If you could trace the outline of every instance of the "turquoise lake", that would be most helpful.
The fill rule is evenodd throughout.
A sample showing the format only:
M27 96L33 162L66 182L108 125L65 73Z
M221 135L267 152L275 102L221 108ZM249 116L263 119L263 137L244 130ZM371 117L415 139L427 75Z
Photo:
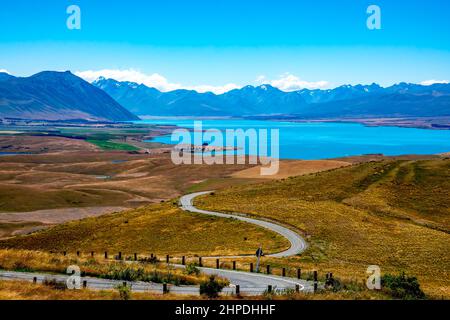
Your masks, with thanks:
M400 155L409 154L433 154L450 152L450 130L433 130L409 128L387 127L368 127L360 124L348 123L301 123L270 121L234 120L202 120L203 130L214 129L223 131L227 129L270 129L279 129L280 143L280 158L287 159L323 159L368 154ZM173 125L188 128L194 128L194 119L153 119L136 122L150 124ZM169 144L178 144L172 140L170 135L155 138L151 141Z

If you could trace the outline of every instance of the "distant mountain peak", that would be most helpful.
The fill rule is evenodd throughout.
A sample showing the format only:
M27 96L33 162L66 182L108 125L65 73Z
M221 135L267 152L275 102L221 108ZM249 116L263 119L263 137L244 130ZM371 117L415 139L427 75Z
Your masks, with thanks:
M15 78L15 77L6 72L0 72L0 81L8 80L11 79Z
M81 82L86 82L84 79L80 78L75 75L70 71L43 71L28 77L31 79L38 79L42 81L68 81L80 83Z
M279 89L269 84L263 84L258 87L257 88L261 90L268 91L272 90L279 91L280 91Z
M62 72L44 71L30 77L7 79L0 81L0 118L14 118L38 120L77 120L100 121L119 121L138 120L138 118L119 104L105 92L68 71Z

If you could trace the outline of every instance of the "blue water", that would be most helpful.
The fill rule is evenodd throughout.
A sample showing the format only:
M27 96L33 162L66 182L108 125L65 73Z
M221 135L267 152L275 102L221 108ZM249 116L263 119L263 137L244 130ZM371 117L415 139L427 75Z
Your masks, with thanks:
M387 127L367 127L363 125L350 123L301 123L266 121L240 120L202 120L204 130L209 129L223 130L228 129L279 129L280 139L280 158L287 159L321 159L368 154L400 155L409 154L432 154L450 152L450 130L433 130L409 128ZM194 128L194 119L153 119L138 122L140 123L170 125L175 125L187 128ZM177 144L171 141L171 136L162 136L151 140L151 141L169 144Z
M32 153L28 153L14 152L0 152L0 156L8 156L23 155L29 155Z

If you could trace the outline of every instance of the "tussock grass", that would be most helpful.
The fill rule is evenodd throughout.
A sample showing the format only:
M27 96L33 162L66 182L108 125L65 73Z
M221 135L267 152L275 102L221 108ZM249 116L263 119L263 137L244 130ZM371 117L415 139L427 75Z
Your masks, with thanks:
M16 281L0 281L0 300L121 300L118 290L104 290L100 291L82 290L57 290L51 287L39 284L33 284L28 282ZM359 292L348 292L335 293L331 292L322 292L315 294L297 294L293 293L282 295L274 295L270 298L274 300L350 300L387 299L388 297L382 293L365 291ZM198 296L189 296L169 294L164 295L160 294L144 293L131 293L131 300L204 300L209 298ZM219 300L238 300L244 297L224 296L220 296ZM260 296L256 297L245 297L245 299L254 300L266 300L268 296Z
M116 280L153 282L158 283L170 283L176 285L192 285L199 284L208 279L208 276L200 273L193 273L189 274L184 270L171 267L164 263L142 264L144 263L127 263L123 261L114 261L101 259L85 258L74 256L66 256L41 252L21 250L0 250L0 269L4 270L22 272L38 272L62 274L66 274L67 268L72 265L76 265L80 267L81 275ZM220 279L221 283L227 284L226 280Z
M194 165L178 166L173 164L169 154L158 154L146 155L115 151L105 152L84 152L80 151L0 158L0 212L28 212L32 211L65 208L77 208L105 206L135 207L170 199L177 197L186 192L190 187L208 179L219 182L211 184L214 188L233 184L233 178L227 178L231 173L248 168L250 165L235 165L231 166L215 165Z
M33 284L28 282L16 281L0 281L0 300L121 300L120 293L116 290L104 290L100 291L82 290L57 290L49 286L38 284ZM141 293L131 293L131 300L175 300L179 299L188 300L199 299L199 296L182 296L170 294L162 295L163 294Z
M196 205L204 209L229 212L240 212L281 221L303 231L311 247L301 256L288 259L273 259L265 258L264 262L275 267L285 265L311 270L316 269L322 274L332 272L338 277L365 281L367 267L374 264L380 266L383 273L397 273L404 271L411 276L416 276L426 293L437 298L450 297L450 237L449 232L450 196L450 159L419 161L394 161L390 160L366 163L340 169L256 185L234 187L197 199Z
M149 255L152 253L164 258L168 254L173 256L220 255L253 254L260 243L264 244L266 251L278 252L289 247L289 242L277 234L260 227L244 223L234 219L225 219L184 212L172 203L165 203L152 205L142 208L64 224L30 235L17 237L0 242L0 248L9 248L48 251L63 252L72 252L81 251L87 254L94 250L98 254L108 251L110 255L122 252L124 256L136 253Z

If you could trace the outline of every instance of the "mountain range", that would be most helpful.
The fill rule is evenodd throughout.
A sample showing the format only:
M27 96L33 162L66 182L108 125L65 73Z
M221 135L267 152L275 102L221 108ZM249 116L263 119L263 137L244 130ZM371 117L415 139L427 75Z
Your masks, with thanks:
M357 118L414 117L431 117L450 116L450 84L435 84L430 86L402 83L390 87L384 88L376 84L351 86L345 85L334 89L324 90L311 90L305 89L292 92L284 92L270 85L248 86L218 95L211 93L200 93L188 90L177 90L169 92L162 92L144 85L131 82L121 82L111 79L100 78L92 84L105 91L134 114L145 116L218 116L292 115L302 118Z
M162 92L154 88L150 88L144 85L131 82L121 82L111 79L100 78L92 84L103 90L132 112L138 115L167 116L238 116L256 114L273 114L278 113L281 105L284 112L288 113L298 111L299 107L307 105L302 97L295 93L287 93L270 86L262 87L247 86L238 90L233 90L221 95L216 95L210 92L204 93L200 93L190 90L177 90L169 92Z
M74 120L97 121L117 121L138 120L139 118L123 107L103 91L69 72L55 72L45 71L29 77L17 77L4 73L0 73L0 118L13 118L39 120Z
M217 95L211 92L201 93L190 90L179 90L164 92L144 85L131 82L120 82L113 79L100 78L91 84L69 72L59 72L45 71L29 77L15 77L6 73L0 73L0 118L12 118L42 120L126 121L139 120L138 116L191 116L216 117L220 116L307 119L361 119L418 117L450 117L450 84L437 84L426 86L416 84L402 83L390 87L384 88L376 84L366 85L346 85L327 90L311 90L305 89L292 92L284 92L270 85L248 86Z

